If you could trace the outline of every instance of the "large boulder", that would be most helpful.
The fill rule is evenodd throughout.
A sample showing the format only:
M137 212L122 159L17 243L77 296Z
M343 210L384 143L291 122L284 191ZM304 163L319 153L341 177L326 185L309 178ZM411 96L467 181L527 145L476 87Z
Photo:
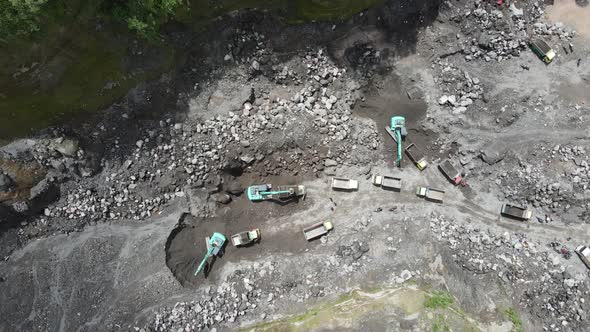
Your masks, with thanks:
M79 146L78 140L71 138L65 138L61 137L63 138L58 138L52 142L52 147L57 151L63 155L69 157L75 157L77 153Z
M58 199L60 194L58 185L55 183L51 177L46 177L33 187L30 190L29 206L32 213L38 212L45 208L47 205L53 202Z
M0 192L6 192L8 191L13 187L14 183L13 181L8 175L1 172L0 173Z
M507 147L500 144L489 144L482 150L480 156L483 161L490 165L495 164L503 160L507 152Z
M237 111L243 108L244 103L248 102L252 102L254 98L254 89L250 86L244 86L239 89L235 91L228 92L221 89L216 90L209 98L208 106L208 110L216 114L225 114L231 111Z
M243 186L238 182L236 181L232 181L234 182L230 182L226 187L226 191L231 194L237 196L241 195L244 190Z
M210 200L210 192L206 188L202 188L188 187L183 188L189 205L189 210L190 214L196 217L201 218L205 218L210 217L214 215L216 210L216 205L214 201Z

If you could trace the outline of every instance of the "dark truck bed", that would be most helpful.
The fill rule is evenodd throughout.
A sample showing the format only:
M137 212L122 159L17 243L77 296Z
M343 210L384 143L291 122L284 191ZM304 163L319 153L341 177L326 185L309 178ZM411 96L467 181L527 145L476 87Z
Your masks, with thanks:
M461 177L461 173L455 168L451 162L448 159L438 165L438 168L449 181L456 185L460 183L462 179Z
M385 189L390 190L400 191L401 189L401 178L386 176L373 175L372 178L372 183L377 186L379 186Z
M526 208L509 204L504 204L502 208L501 213L504 215L523 220L528 220L530 219L532 215L532 211Z
M546 54L553 49L546 43L546 42L541 39L535 38L530 41L531 45L531 46L535 47L544 54Z
M405 152L408 156L411 161L421 170L422 170L426 167L428 163L426 161L425 155L422 153L414 143L413 143L406 147Z

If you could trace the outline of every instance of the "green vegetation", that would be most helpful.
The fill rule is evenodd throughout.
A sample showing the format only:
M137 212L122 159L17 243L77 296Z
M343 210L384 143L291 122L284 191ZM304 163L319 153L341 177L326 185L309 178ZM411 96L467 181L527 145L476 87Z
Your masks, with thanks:
M424 305L426 308L433 309L445 309L452 305L454 301L452 297L448 292L440 291L435 291L435 292L427 296Z
M64 10L71 6L72 1L64 0L0 0L0 40L5 40L17 37L28 36L39 31L42 21L50 21L65 14L63 18L65 23L75 21L77 13ZM96 3L98 10L94 13L96 17L111 16L118 20L127 24L128 28L145 37L152 37L156 35L160 25L170 18L181 3L181 0L92 0L88 2Z
M523 323L518 313L513 307L506 309L505 313L510 321L513 323L512 332L524 332Z
M0 0L0 40L9 37L27 35L39 30L40 15L48 0Z
M121 22L125 23L129 29L136 32L140 35L149 38L156 37L160 26L171 18L175 18L186 21L187 16L192 22L202 23L229 11L246 8L278 9L290 23L299 23L309 21L341 19L345 19L364 9L384 2L384 0L238 0L221 0L217 1L203 0L197 0L184 2L180 0L88 0L96 7L95 17L112 17ZM57 16L65 23L75 20L78 13L64 10L78 1L64 0L0 0L0 41L21 36L27 36L39 31L43 22L54 20Z
M92 112L102 109L121 97L139 82L154 79L174 66L175 61L183 56L172 46L161 41L158 34L163 23L173 19L196 31L206 28L215 18L232 11L248 8L257 8L270 11L289 24L323 20L345 19L363 9L383 2L384 0L196 0L189 1L175 0L0 0L0 120L0 141L5 142L12 138L25 136L35 130L65 121L75 122L84 118ZM149 49L150 56L137 61L130 53L131 49ZM147 38L134 38L138 35Z
M144 37L151 38L157 36L160 25L168 20L174 13L177 7L181 4L181 0L128 0L126 1L115 1L113 8L113 15L118 19L127 23L129 29L135 31Z
M450 329L446 322L445 318L444 316L439 314L435 316L432 326L432 332L446 332L450 331Z

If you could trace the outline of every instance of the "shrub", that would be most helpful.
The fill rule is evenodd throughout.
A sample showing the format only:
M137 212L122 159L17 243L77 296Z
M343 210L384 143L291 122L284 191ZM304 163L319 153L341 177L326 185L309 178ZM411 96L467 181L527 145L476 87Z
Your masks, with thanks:
M112 5L114 16L118 19L126 22L130 29L145 37L151 38L155 37L161 24L168 20L169 17L174 15L175 9L181 4L181 0L126 0L124 1L115 1Z
M39 30L39 24L40 18L46 6L48 0L0 0L0 39L6 39L18 36L28 35Z

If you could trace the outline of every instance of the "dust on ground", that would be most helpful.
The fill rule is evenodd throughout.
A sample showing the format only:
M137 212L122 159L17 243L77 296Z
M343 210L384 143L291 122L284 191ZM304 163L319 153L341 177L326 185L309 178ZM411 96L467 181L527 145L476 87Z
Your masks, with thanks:
M589 40L590 40L590 4L589 6L586 0L586 6L580 6L577 2L579 1L569 0L554 0L553 5L547 7L546 13L548 18L552 21L557 22L561 22L565 24L570 25L576 29L577 33ZM578 2L584 2L584 0Z

